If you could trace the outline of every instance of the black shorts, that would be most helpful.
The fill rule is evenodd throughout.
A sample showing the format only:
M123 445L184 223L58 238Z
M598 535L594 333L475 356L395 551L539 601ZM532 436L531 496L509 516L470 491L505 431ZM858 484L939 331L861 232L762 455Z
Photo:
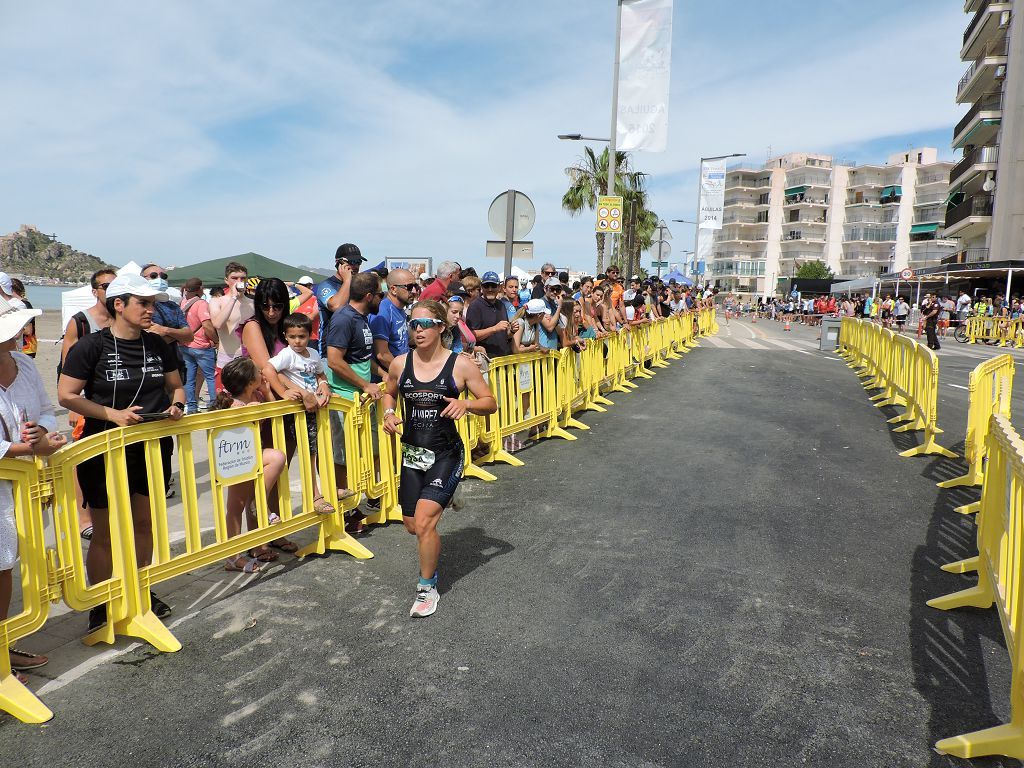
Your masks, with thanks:
M451 451L435 452L435 462L428 470L419 470L402 465L400 477L399 498L403 516L414 516L417 502L422 499L438 503L443 509L450 503L462 477L464 462L464 451L461 445Z
M77 476L83 495L84 502L92 509L109 509L106 481L106 469L104 455L99 455L80 464L77 468ZM135 443L125 448L128 487L130 493L149 497L148 474L145 459L145 443ZM168 489L171 475L171 457L173 450L173 437L160 438L165 491Z

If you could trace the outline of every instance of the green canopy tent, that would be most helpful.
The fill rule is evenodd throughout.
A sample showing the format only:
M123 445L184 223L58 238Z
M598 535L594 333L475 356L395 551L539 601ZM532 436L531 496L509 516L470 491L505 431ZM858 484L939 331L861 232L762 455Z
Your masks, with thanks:
M171 285L179 287L187 280L193 277L199 277L207 289L224 283L224 268L231 260L242 264L247 268L249 276L276 277L286 281L294 282L304 275L308 275L318 282L329 276L329 272L323 270L317 271L299 267L277 261L253 252L225 258L221 258L179 267L168 271L168 280Z

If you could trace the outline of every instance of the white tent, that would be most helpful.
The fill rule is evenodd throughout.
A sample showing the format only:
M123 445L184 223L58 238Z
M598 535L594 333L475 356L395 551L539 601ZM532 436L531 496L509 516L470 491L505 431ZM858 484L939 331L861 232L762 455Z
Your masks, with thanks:
M67 326L72 316L76 313L94 305L95 301L90 284L79 287L62 293L62 332ZM142 267L133 261L129 262L117 270L117 274L140 274Z
M525 271L521 268L515 265L514 264L511 268L509 276L515 277L522 281L528 281L531 276ZM505 273L502 273L503 278Z

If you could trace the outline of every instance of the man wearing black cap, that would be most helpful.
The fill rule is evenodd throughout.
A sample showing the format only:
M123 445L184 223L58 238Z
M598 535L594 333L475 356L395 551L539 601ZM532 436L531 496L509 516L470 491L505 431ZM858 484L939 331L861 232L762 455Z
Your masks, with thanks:
M325 340L328 334L330 320L333 314L349 303L350 285L352 275L359 272L360 264L366 260L362 255L358 246L350 243L344 243L337 248L335 256L336 273L315 286L313 291L321 314L320 353L325 357Z

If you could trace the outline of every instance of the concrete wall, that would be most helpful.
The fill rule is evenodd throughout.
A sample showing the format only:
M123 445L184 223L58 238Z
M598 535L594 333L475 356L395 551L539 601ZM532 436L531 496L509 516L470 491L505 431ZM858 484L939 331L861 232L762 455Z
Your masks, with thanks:
M832 173L832 186L829 193L829 206L827 210L828 225L826 231L825 259L827 264L837 276L842 273L841 264L843 253L843 241L846 210L846 201L849 176L849 168L845 166L835 166Z

